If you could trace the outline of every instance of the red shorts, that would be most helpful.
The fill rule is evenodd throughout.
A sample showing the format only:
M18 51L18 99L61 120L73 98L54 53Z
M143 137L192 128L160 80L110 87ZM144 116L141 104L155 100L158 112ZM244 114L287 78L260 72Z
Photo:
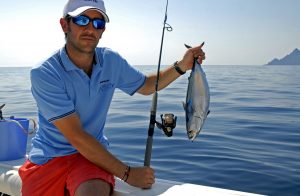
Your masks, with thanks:
M27 160L22 166L19 170L19 174L22 180L22 196L32 196L36 195L51 196L56 195L54 196L74 195L77 188L80 184L88 180L93 179L99 179L103 180L107 182L114 188L115 184L115 180L113 175L103 170L92 163L82 156L82 155L78 153L76 154L54 158L45 164L41 165L37 165Z

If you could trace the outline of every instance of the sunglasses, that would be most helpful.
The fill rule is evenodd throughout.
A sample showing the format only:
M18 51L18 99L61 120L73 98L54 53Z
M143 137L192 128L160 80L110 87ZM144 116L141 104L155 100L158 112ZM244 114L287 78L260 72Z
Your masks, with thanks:
M91 21L92 23L94 28L97 29L101 29L105 28L105 25L106 23L104 19L96 18L92 19L87 16L83 15L78 15L80 16L73 17L71 18L73 23L74 23L79 26L87 26Z

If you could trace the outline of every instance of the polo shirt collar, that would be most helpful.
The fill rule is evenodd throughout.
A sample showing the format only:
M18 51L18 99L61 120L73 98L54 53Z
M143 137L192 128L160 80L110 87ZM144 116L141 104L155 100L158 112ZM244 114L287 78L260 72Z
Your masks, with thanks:
M69 58L67 54L66 49L65 47L64 47L60 49L60 54L61 60L63 64L63 66L66 71L79 70L80 70Z
M60 54L61 60L63 64L64 68L66 71L81 70L81 69L76 66L70 59L67 53L66 48L67 47L62 47L60 50ZM95 50L95 61L94 68L96 67L100 69L102 68L100 61L97 54L97 50Z

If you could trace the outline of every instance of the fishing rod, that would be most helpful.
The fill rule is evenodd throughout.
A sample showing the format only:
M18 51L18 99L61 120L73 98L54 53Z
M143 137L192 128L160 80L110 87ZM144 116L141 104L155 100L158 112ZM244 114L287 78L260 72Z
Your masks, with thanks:
M152 104L150 114L150 119L148 131L148 136L146 146L144 162L144 166L150 166L151 157L152 151L153 138L155 125L156 124L159 129L163 129L164 133L169 137L172 136L172 131L175 127L176 125L176 121L177 117L176 117L172 114L163 114L161 115L161 119L162 123L157 122L156 119L157 106L158 92L159 80L161 61L162 52L164 37L165 30L170 31L168 32L172 31L172 27L167 23L168 0L167 0L166 5L164 21L161 41L159 58L157 71L157 75L154 95L153 93Z

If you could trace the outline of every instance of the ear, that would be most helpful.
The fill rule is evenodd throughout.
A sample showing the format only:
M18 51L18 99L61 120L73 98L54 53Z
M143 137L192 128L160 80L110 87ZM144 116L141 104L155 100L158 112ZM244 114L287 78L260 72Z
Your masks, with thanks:
M64 33L67 33L68 31L68 21L67 23L66 19L62 18L60 20L60 24L62 29Z

